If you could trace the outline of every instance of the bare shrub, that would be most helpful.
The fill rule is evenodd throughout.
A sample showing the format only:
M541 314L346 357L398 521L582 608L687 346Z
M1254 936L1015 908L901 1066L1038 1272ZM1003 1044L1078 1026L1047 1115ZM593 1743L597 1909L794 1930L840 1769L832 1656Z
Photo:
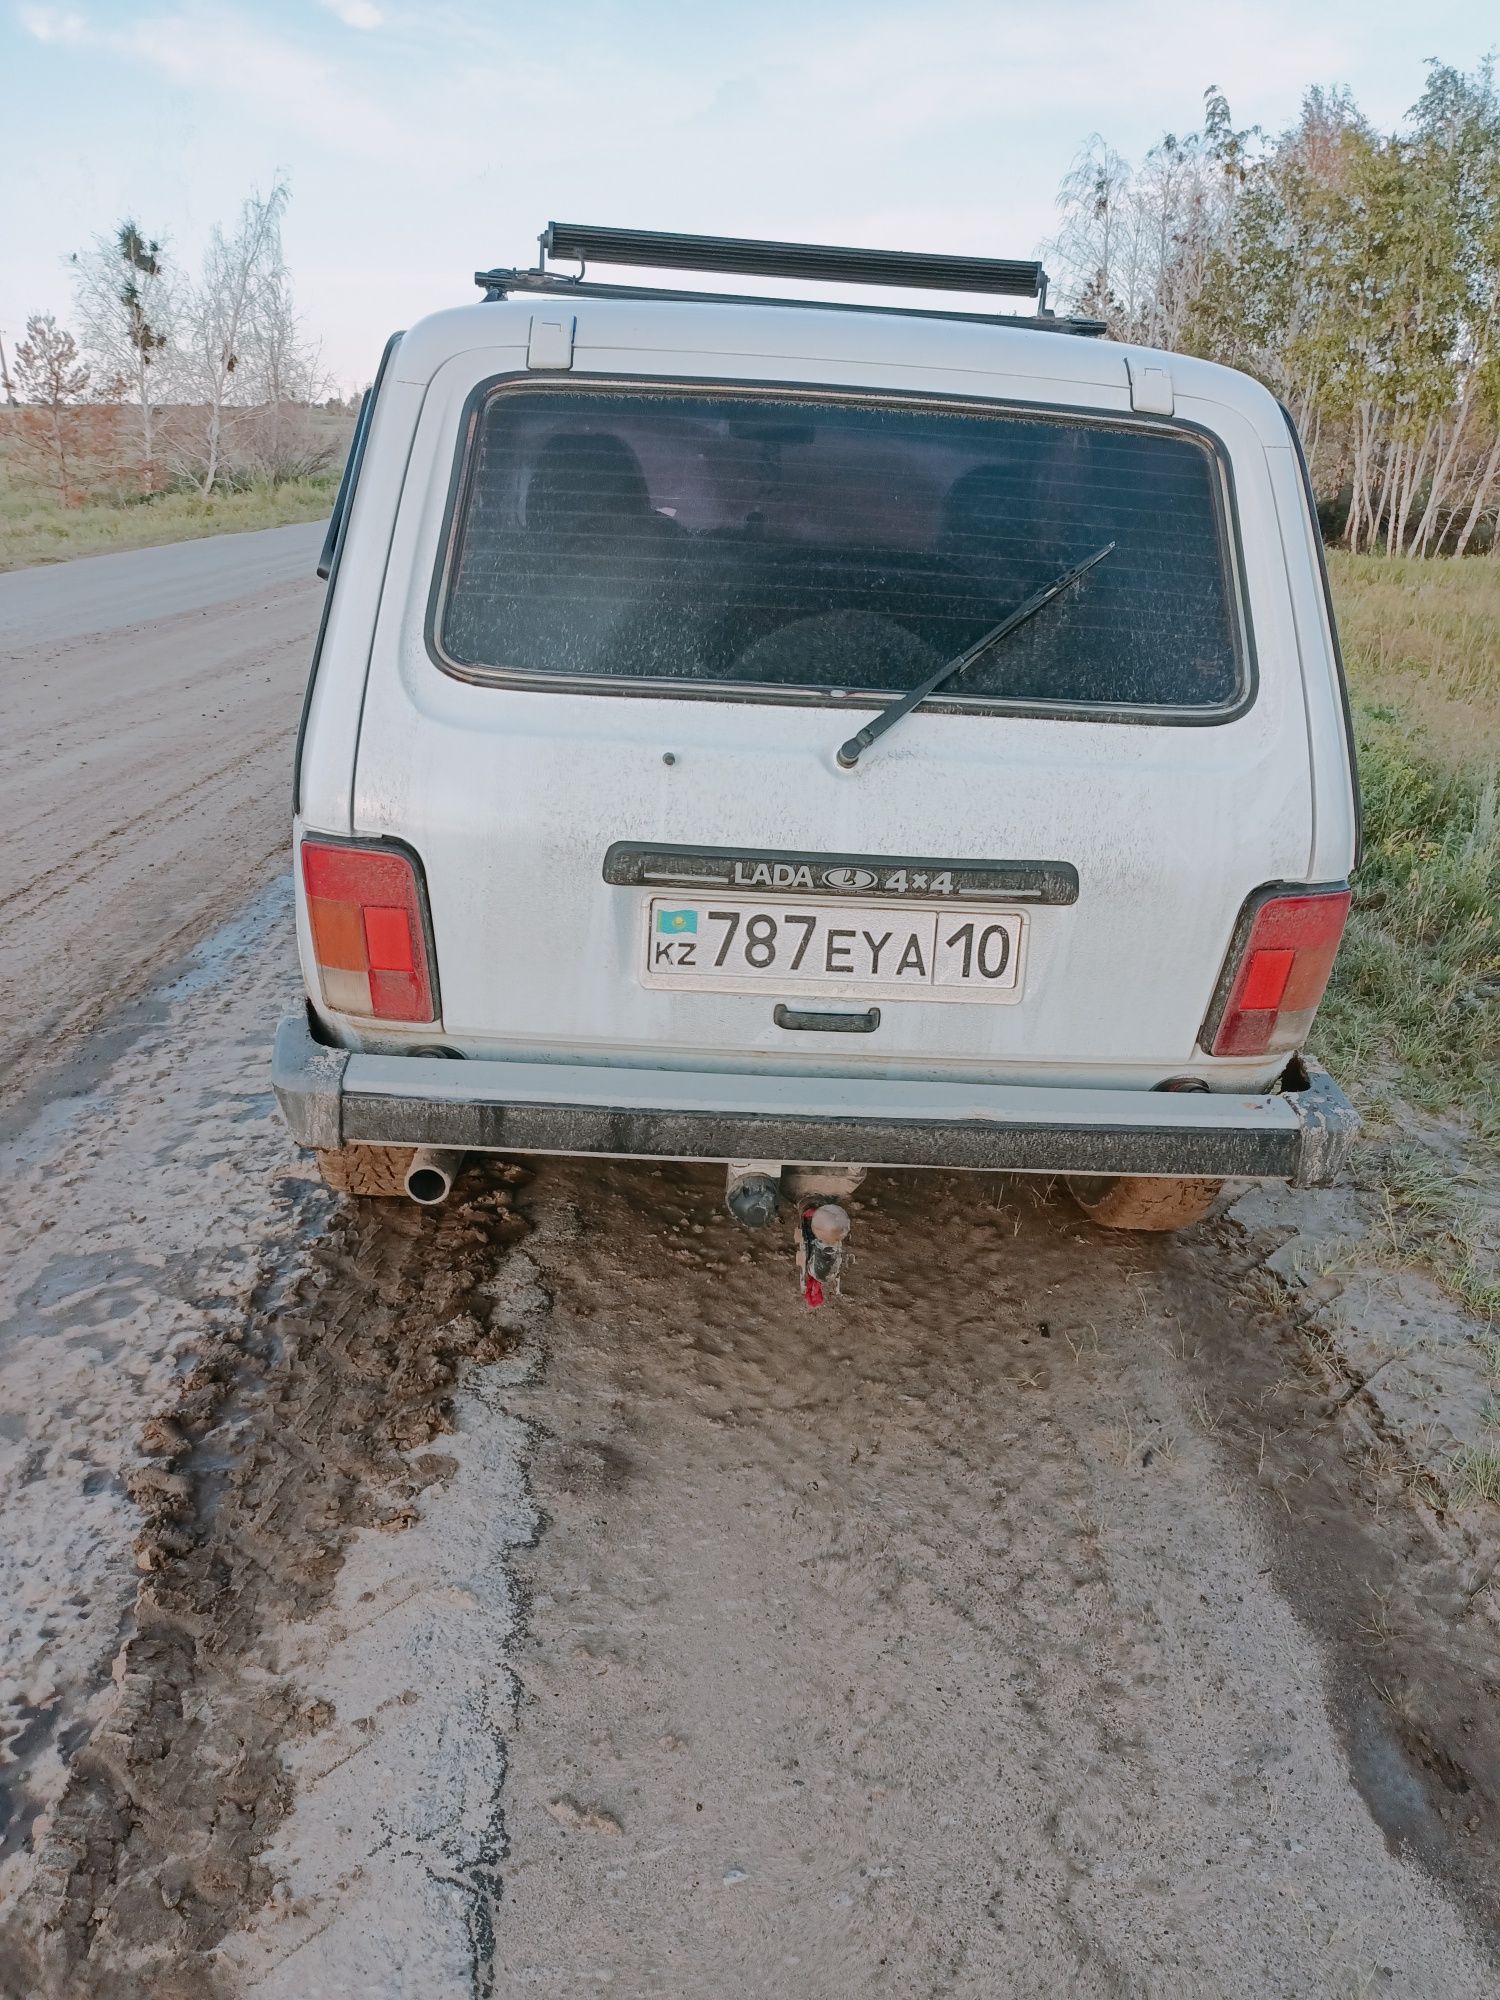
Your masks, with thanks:
M32 407L22 411L15 431L20 462L55 489L64 507L82 504L84 472L98 461L108 433L99 423L99 411L86 405L91 385L91 370L80 359L76 340L51 314L30 316L26 323L26 339L15 349L14 380L22 404Z
M330 437L326 426L320 426L308 405L280 401L245 412L237 427L232 483L280 485L295 480L319 477L339 461L343 447L343 433Z

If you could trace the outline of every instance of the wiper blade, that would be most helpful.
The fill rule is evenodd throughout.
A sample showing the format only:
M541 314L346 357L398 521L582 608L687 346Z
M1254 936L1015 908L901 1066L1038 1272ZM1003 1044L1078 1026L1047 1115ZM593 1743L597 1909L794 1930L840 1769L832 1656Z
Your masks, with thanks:
M842 745L836 756L840 768L853 768L864 750L965 668L977 661L1067 590L1114 550L1113 540L1038 590L971 646L939 668L930 678L886 709Z

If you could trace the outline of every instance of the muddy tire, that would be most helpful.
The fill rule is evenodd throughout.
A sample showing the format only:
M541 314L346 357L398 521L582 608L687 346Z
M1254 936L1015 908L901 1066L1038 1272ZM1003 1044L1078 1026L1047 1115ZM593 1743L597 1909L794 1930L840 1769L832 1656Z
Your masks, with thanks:
M414 1153L414 1148L368 1145L358 1145L317 1151L316 1156L319 1171L326 1185L335 1192L366 1197L397 1197L406 1195L406 1175Z
M1217 1200L1224 1184L1221 1180L1115 1176L1068 1179L1068 1188L1076 1202L1095 1226L1116 1230L1162 1232L1186 1228L1206 1218Z

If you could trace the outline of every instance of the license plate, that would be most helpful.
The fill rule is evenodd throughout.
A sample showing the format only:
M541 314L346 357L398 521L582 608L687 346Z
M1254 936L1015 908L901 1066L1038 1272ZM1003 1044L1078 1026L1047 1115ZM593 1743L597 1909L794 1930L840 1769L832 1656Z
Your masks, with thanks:
M939 1001L1015 1002L1021 997L1026 918L1025 913L908 904L777 902L718 896L705 900L650 899L647 905L643 984L654 988L807 994L856 999L905 998Z

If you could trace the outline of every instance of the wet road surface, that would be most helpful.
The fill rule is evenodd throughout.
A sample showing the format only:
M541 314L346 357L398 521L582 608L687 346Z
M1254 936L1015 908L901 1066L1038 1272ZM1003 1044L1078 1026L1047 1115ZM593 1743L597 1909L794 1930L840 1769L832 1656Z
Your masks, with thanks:
M75 1051L81 1036L235 910L283 864L290 842L290 764L322 588L312 573L321 532L315 524L85 560L0 577L0 642L10 653L0 684L0 783L6 802L6 838L0 852L0 1062L9 1101Z

